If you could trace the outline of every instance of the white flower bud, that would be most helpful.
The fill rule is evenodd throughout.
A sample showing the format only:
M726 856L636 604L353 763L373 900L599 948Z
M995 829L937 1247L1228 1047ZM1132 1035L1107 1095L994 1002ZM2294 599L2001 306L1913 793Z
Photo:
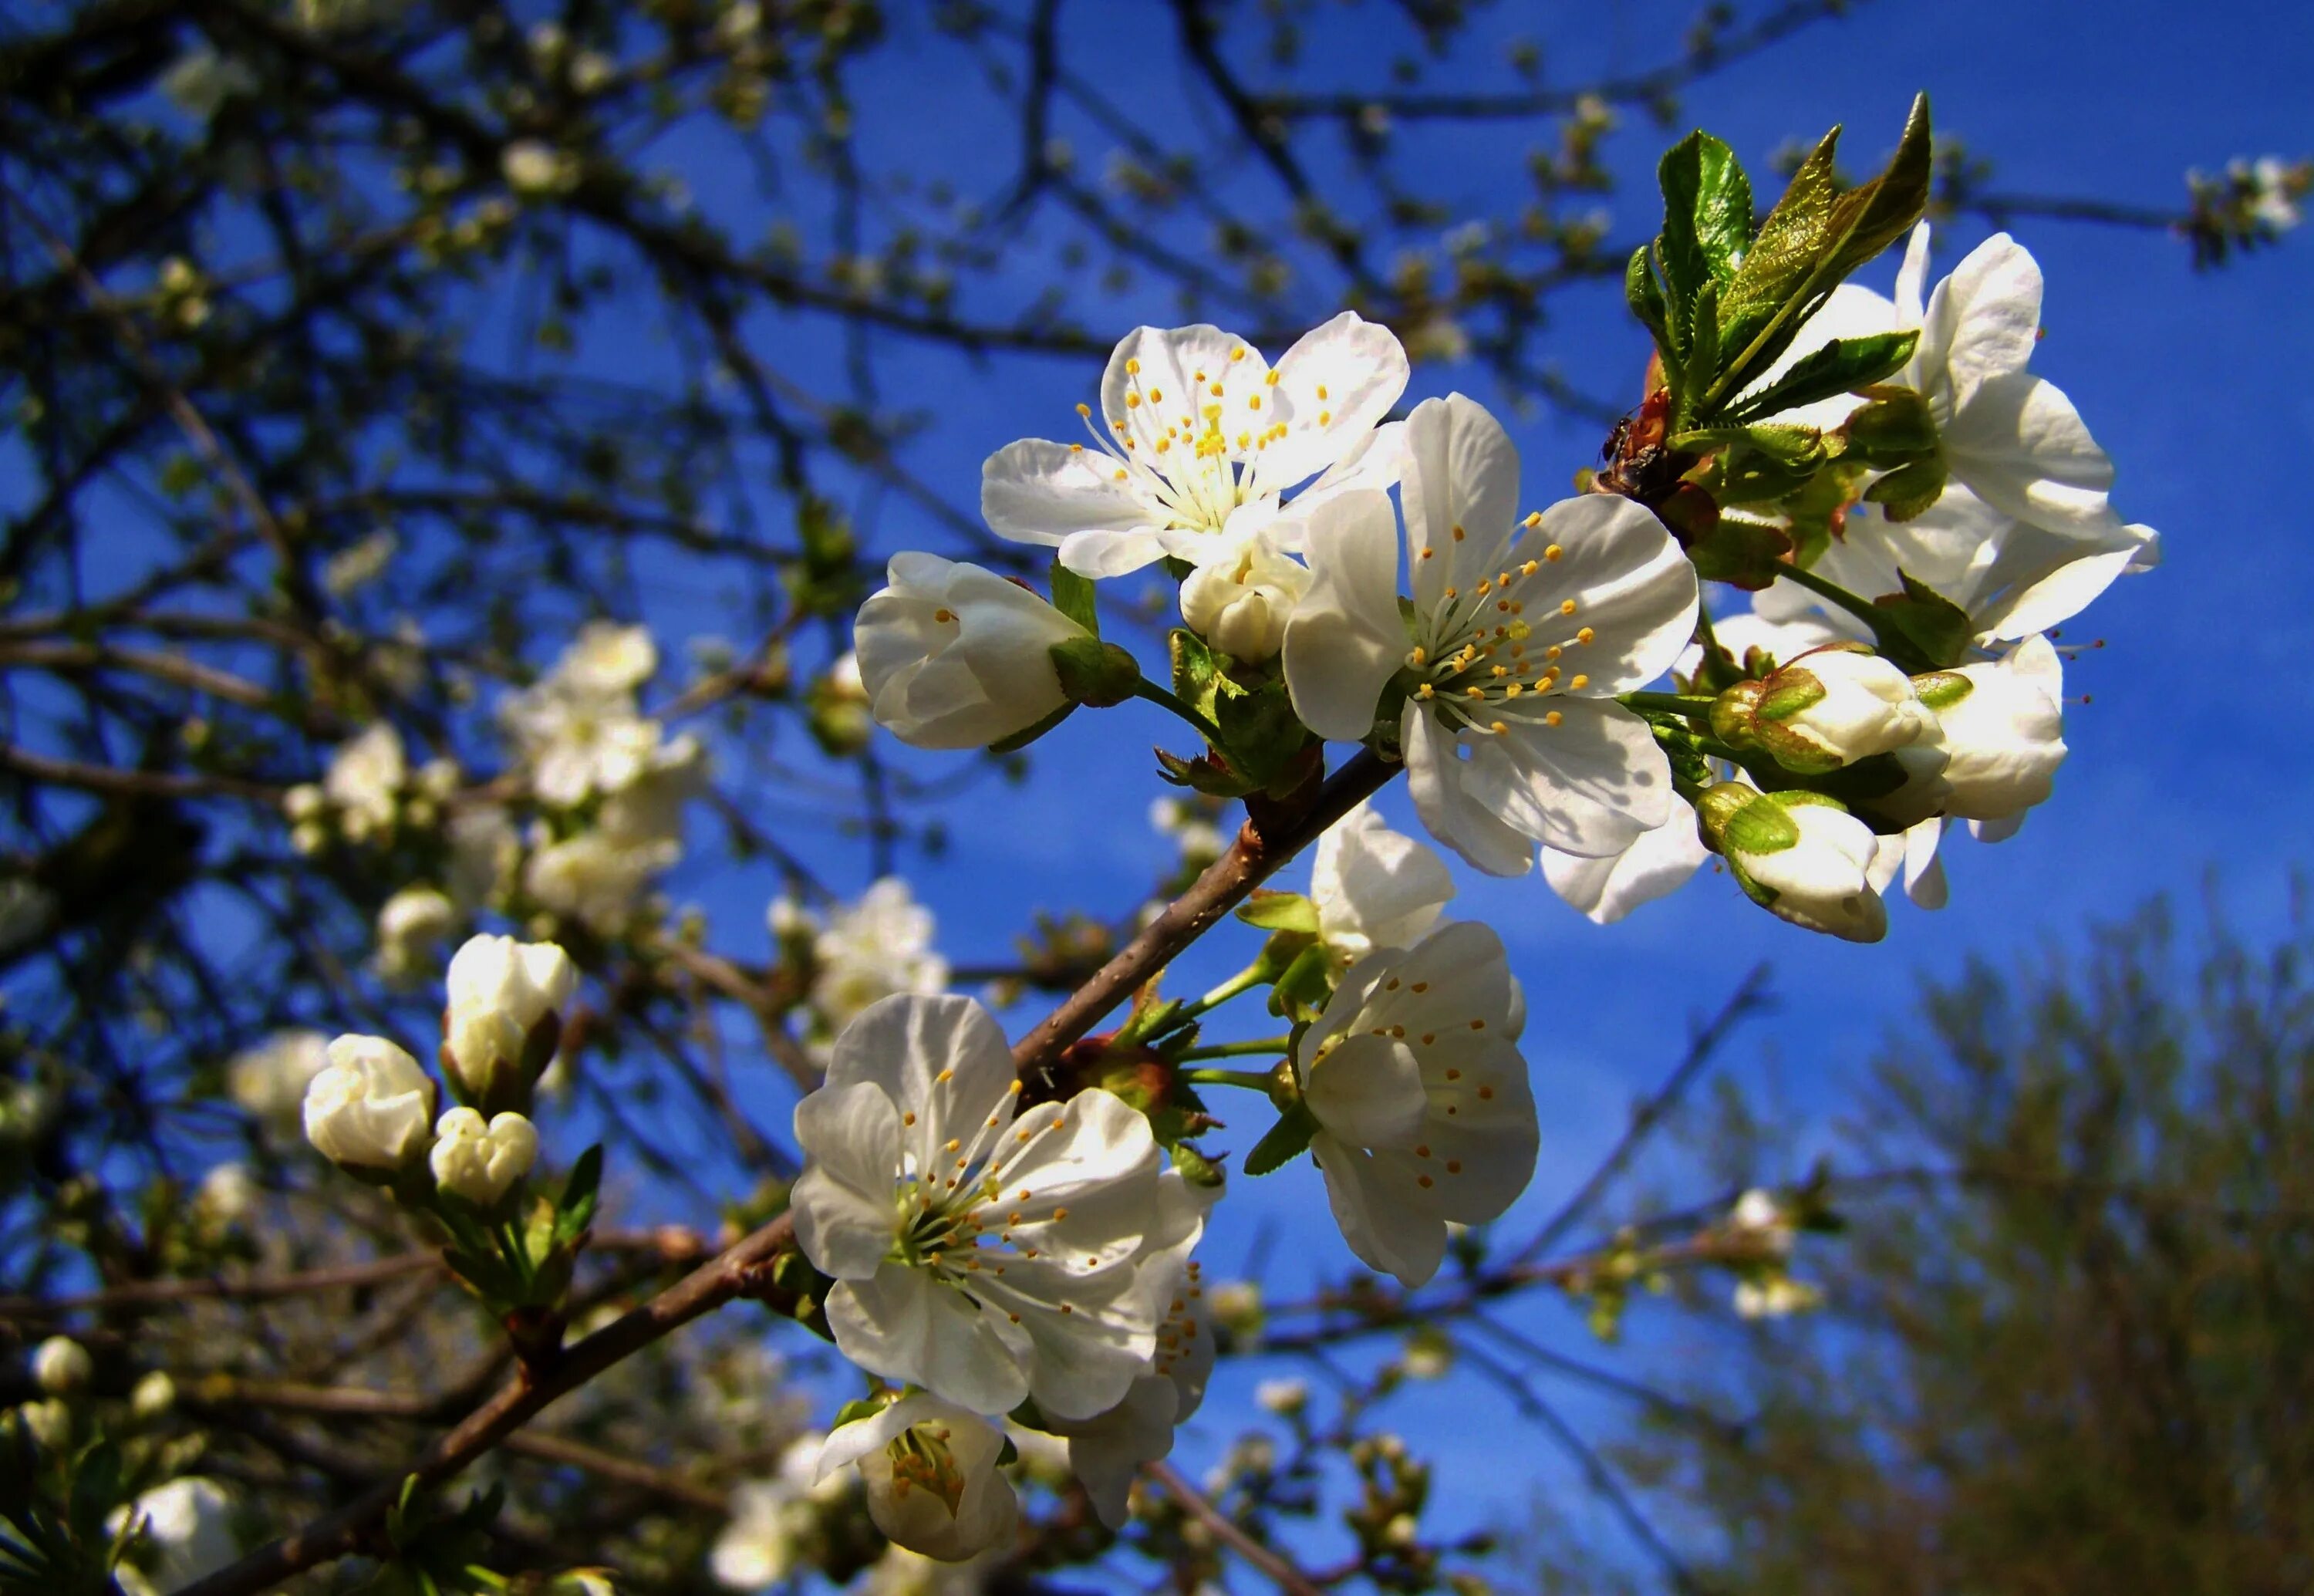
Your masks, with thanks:
M1871 830L1831 800L1806 792L1763 794L1736 783L1724 783L1705 795L1700 809L1706 833L1728 860L1738 882L1755 901L1792 923L1859 942L1877 941L1886 935L1886 911L1868 876L1878 845Z
M520 194L542 195L573 186L577 174L574 162L540 139L523 139L508 145L502 153L501 168L508 185Z
M552 1048L554 1023L568 1005L577 984L578 971L563 948L553 943L521 943L509 937L478 936L468 940L453 957L446 974L447 1000L444 1048L446 1066L455 1071L464 1097L488 1105L521 1101ZM533 1041L546 1027L544 1041Z
M1951 816L1976 820L1996 820L2014 816L2046 799L2068 749L2062 739L2062 666L2053 648L2038 636L2027 640L2004 659L1969 665L1920 679L1921 694L1938 716L1949 757L1943 775L1951 789L1944 807Z
M1718 735L1740 746L1762 746L1787 769L1816 774L1911 745L1934 732L1937 718L1916 696L1913 681L1898 666L1854 645L1834 644L1806 652L1760 681L1737 683L1714 705L1712 721Z
M52 1451L61 1451L69 1445L72 1436L72 1416L70 1408L61 1400L49 1399L24 1404L14 1410L28 1433L43 1447Z
M131 1414L140 1421L149 1423L167 1415L173 1407L177 1394L172 1380L164 1371L154 1371L143 1376L133 1389L130 1398Z
M1306 1408L1309 1393L1305 1381L1293 1379L1278 1379L1260 1381L1256 1389L1256 1402L1266 1411L1282 1416L1290 1416Z
M35 1382L45 1394L60 1398L72 1396L84 1389L93 1377L93 1362L85 1348L66 1336L54 1336L41 1342L33 1354L32 1371Z
M388 975L402 975L417 968L431 948L446 939L455 930L461 916L455 904L443 892L429 886L411 886L393 894L380 909L376 925L379 966Z
M287 789L283 798L284 815L293 822L302 822L317 818L325 807L326 801L320 785L313 783L301 783Z
M1234 555L1198 566L1182 583L1179 603L1184 622L1219 651L1250 664L1275 657L1283 646L1285 624L1297 601L1312 582L1310 570L1276 548L1266 533L1244 538Z
M941 749L980 748L1027 729L1068 702L1049 650L1055 645L1088 638L1084 629L1034 594L985 569L925 553L895 555L888 567L889 586L870 597L859 612L854 636L860 674L875 720L914 746Z
M1791 1253L1794 1239L1791 1221L1772 1194L1754 1187L1744 1192L1729 1214L1728 1224L1735 1230L1780 1257Z
M429 1140L436 1087L411 1055L385 1039L365 1036L343 1036L329 1044L326 1066L314 1078L305 1098L304 1121L308 1141L325 1156L341 1166L386 1170L402 1169L423 1152Z
M458 1107L443 1114L436 1128L437 1138L428 1160L439 1189L483 1209L493 1207L535 1163L539 1138L531 1122L517 1113L499 1113L487 1122L474 1108Z

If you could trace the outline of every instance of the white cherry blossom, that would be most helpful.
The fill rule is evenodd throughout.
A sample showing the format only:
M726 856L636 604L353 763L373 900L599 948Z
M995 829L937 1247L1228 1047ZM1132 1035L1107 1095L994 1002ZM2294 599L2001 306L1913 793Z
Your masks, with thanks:
M935 749L980 748L1027 729L1068 701L1049 651L1055 645L1089 637L1085 630L1037 595L982 568L923 552L903 552L889 560L888 586L869 597L859 613L854 631L857 665L874 720L913 746Z
M1936 710L1949 754L1945 778L1951 789L1944 808L1951 816L1982 822L2004 822L2046 799L2067 750L2062 738L2062 665L2055 648L2044 638L2035 636L1999 659L1972 663L1921 679L1923 696Z
M327 1065L330 1037L316 1030L293 1030L277 1033L234 1057L226 1068L227 1089L234 1102L254 1116L270 1123L294 1122L302 1108L310 1082Z
M813 939L815 971L811 990L812 1003L832 1029L839 1030L873 1002L897 993L934 995L948 984L949 962L934 949L935 919L931 910L914 900L905 879L889 876L872 884L857 902L836 908Z
M240 1553L228 1520L233 1500L218 1484L200 1477L182 1477L145 1492L111 1515L107 1528L117 1534L132 1523L139 1527L138 1542L129 1559L114 1569L114 1576L126 1596L157 1596L181 1589L230 1565Z
M1337 963L1345 967L1379 948L1412 946L1437 923L1441 912L1457 890L1450 870L1435 852L1419 840L1396 832L1367 801L1352 810L1320 836L1312 870L1311 896L1316 910L1319 939Z
M393 828L400 795L408 780L408 768L400 735L389 722L378 721L334 752L322 780L322 791L338 814L338 824L348 838L357 842Z
M1539 1149L1539 1127L1525 1062L1515 1045L1524 1027L1524 1003L1497 934L1477 922L1457 922L1436 930L1410 949L1377 952L1347 971L1327 1009L1295 1049L1294 1066L1318 1129L1311 1142L1338 1223L1355 1255L1412 1289L1430 1280L1444 1257L1450 1222L1476 1225L1498 1217L1529 1184Z
M1159 1154L1145 1117L1100 1089L1015 1114L1021 1088L1002 1031L980 1005L964 998L896 995L870 1007L836 1039L826 1084L797 1106L794 1129L808 1162L791 1195L798 1241L814 1265L837 1280L826 1307L839 1348L862 1369L913 1383L978 1413L1004 1414L1032 1395L1043 1411L1060 1418L1092 1416L1116 1405L1151 1363L1173 1277L1150 1264L1180 1239L1167 1233L1158 1188Z
M817 1474L822 1482L846 1466L856 1465L865 1486L870 1518L892 1542L942 1562L960 1562L1011 1538L1020 1518L1017 1495L996 1465L1006 1439L1001 1430L976 1413L920 1391L830 1433L823 1447Z
M483 1209L494 1206L535 1164L539 1141L534 1126L519 1113L501 1112L486 1121L477 1110L461 1107L443 1114L436 1127L437 1139L428 1153L429 1166L439 1189Z
M326 1157L343 1166L390 1170L405 1167L425 1152L430 1140L437 1086L408 1053L383 1038L356 1035L340 1036L329 1043L326 1066L313 1079L304 1101L304 1122L308 1141Z
M1344 493L1312 516L1308 545L1315 580L1287 627L1284 667L1297 714L1321 736L1354 741L1368 735L1383 690L1397 676L1409 689L1398 727L1413 798L1426 827L1476 868L1506 877L1531 869L1537 842L1585 857L1612 855L1666 819L1672 797L1667 763L1645 721L1612 700L1661 675L1678 657L1692 629L1698 590L1693 569L1660 521L1632 501L1606 494L1569 499L1519 519L1519 463L1506 434L1483 407L1460 394L1418 405L1406 425L1407 456L1402 488L1414 619L1400 617L1398 535L1386 498L1372 492Z
M772 1589L799 1569L817 1535L822 1510L843 1499L852 1483L840 1473L821 1480L817 1477L825 1437L815 1433L799 1438L783 1451L773 1477L739 1484L731 1493L731 1517L710 1550L709 1569L719 1583L743 1592Z
M1199 566L1232 557L1235 538L1256 531L1276 515L1282 493L1316 475L1292 506L1304 512L1351 484L1386 489L1396 475L1392 439L1379 425L1403 392L1409 370L1405 353L1390 330L1347 311L1302 338L1273 367L1246 341L1216 327L1138 328L1116 347L1101 381L1100 419L1088 405L1077 407L1095 446L1023 439L990 456L983 468L982 514L994 531L1014 541L1055 547L1066 568L1094 578L1124 575L1169 555Z

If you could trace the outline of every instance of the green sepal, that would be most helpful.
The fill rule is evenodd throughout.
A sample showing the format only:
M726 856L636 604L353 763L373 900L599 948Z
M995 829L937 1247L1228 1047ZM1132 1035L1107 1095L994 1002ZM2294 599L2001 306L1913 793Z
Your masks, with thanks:
M1900 524L1915 519L1932 507L1941 497L1947 481L1947 471L1941 459L1929 459L1902 466L1874 482L1864 495L1866 500L1882 506L1888 521Z
M1772 524L1723 515L1707 533L1690 543L1688 553L1700 579L1723 582L1755 592L1772 585L1783 569L1783 560L1791 547L1785 531Z
M1079 705L1071 701L1024 729L989 745L987 752L997 754L1005 754L1019 751L1038 740L1058 726L1071 715Z
M1956 671L1939 670L1915 675L1912 679L1916 696L1931 710L1940 712L1959 703L1974 690L1971 679Z
M894 1399L890 1393L881 1393L847 1402L835 1414L830 1426L831 1430L874 1417L890 1405Z
M1154 750L1162 778L1174 785L1185 787L1206 795L1223 798L1240 798L1260 789L1260 784L1248 780L1213 756L1183 757L1160 748Z
M1267 930L1298 932L1316 936L1319 927L1315 904L1301 894L1258 889L1234 912L1241 921Z
M1772 384L1730 405L1726 418L1732 420L1774 414L1871 386L1903 368L1918 343L1918 331L1906 331L1851 339L1835 339L1802 358Z
M1975 630L1965 611L1900 569L1901 593L1874 599L1872 627L1880 650L1912 675L1943 669L1962 661Z
M1844 520L1846 511L1855 502L1856 485L1867 472L1868 467L1843 460L1820 468L1800 491L1784 501L1793 550L1790 562L1802 569L1811 569L1831 545L1835 522Z
M1800 840L1799 828L1785 811L1782 802L1762 796L1727 816L1720 829L1719 839L1727 852L1758 856L1783 851L1797 845Z
M1051 567L1049 579L1054 606L1092 636L1099 637L1100 631L1094 582L1091 579L1071 570L1055 559Z
M1283 1112L1279 1119L1245 1154L1242 1168L1247 1176L1260 1177L1275 1171L1305 1151L1320 1124L1305 1101L1297 1100Z
M1868 391L1873 401L1854 411L1840 430L1844 456L1882 470L1899 467L1937 456L1939 436L1924 396L1907 387L1881 387Z
M1301 1021L1314 1020L1331 994L1332 963L1322 945L1313 943L1295 957L1276 979L1268 1004L1270 1013Z
M1072 701L1100 709L1127 701L1142 677L1138 663L1130 653L1116 645L1088 636L1056 643L1048 649L1063 691Z

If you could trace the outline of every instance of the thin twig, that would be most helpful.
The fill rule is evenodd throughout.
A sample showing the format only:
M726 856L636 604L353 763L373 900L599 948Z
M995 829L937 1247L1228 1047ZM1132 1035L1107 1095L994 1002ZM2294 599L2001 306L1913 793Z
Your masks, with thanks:
M1169 1462L1157 1460L1144 1465L1144 1471L1168 1492L1193 1517L1290 1596L1322 1596L1319 1585L1291 1562L1254 1538L1201 1493Z

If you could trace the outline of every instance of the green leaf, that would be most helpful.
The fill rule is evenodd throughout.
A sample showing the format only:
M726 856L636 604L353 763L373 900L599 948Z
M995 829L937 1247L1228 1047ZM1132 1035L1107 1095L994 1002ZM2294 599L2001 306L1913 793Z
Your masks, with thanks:
M1185 758L1161 748L1154 750L1163 779L1178 786L1185 787L1206 795L1224 798L1238 798L1259 789L1261 784L1248 780L1210 755Z
M1174 694L1209 718L1213 717L1215 697L1240 691L1225 674L1224 661L1194 633L1185 629L1176 629L1168 636Z
M1030 745L1055 728L1070 716L1079 705L1069 701L1028 727L990 745L987 751L993 754L1002 754L1015 752Z
M604 1160L602 1144L596 1143L585 1150L575 1163L562 1192L552 1234L557 1244L567 1242L585 1230L596 1210Z
M1635 316L1647 329L1669 371L1677 360L1677 348L1668 326L1666 301L1649 259L1649 250L1644 245L1635 250L1627 268L1625 285L1627 301Z
M1696 302L1706 285L1723 285L1733 279L1751 241L1753 210L1749 181L1727 144L1699 129L1673 147L1659 163L1659 179L1665 199L1665 226L1656 244L1676 321L1691 333L1700 323Z
M1750 591L1759 591L1773 584L1781 572L1784 556L1789 552L1790 543L1782 529L1771 524L1722 515L1710 531L1690 544L1688 554L1700 579L1726 582Z
M1905 465L1876 481L1864 495L1866 500L1884 506L1888 519L1898 524L1912 520L1924 513L1940 498L1947 481L1947 471L1941 460L1925 460Z
M1301 952L1276 979L1268 1005L1271 1013L1303 1021L1314 1019L1330 997L1333 964L1323 945L1313 944Z
M1726 396L1738 392L1775 361L1841 279L1877 255L1917 220L1928 200L1932 165L1928 104L1924 95L1916 98L1895 154L1885 172L1845 193L1836 194L1833 157L1840 129L1833 129L1803 163L1765 223L1721 300L1721 339L1735 356L1726 362L1712 392L1701 397L1697 414L1708 419Z
M1771 415L1868 387L1899 371L1910 357L1920 336L1915 330L1851 339L1834 339L1800 360L1773 384L1728 408L1727 420Z
M1903 593L1875 598L1873 629L1881 650L1913 675L1948 668L1963 660L1974 630L1965 611L1900 569Z
M119 1503L122 1460L119 1448L109 1440L93 1443L77 1459L69 1505L69 1520L75 1538L88 1544L103 1544L105 1521Z
M1050 569L1050 584L1055 607L1095 637L1100 635L1094 582L1091 579L1070 570L1056 559Z
M1266 790L1291 775L1310 738L1294 713L1283 679L1267 682L1255 691L1216 695L1212 710L1230 763L1248 780Z
M1259 1177L1276 1170L1305 1151L1319 1126L1306 1103L1297 1100L1245 1155L1243 1168L1248 1176Z
M1712 386L1721 353L1718 313L1719 285L1708 279L1696 293L1690 310L1689 336L1677 391L1683 395L1703 393Z
M1319 928L1315 905L1311 899L1300 894L1257 889L1247 902L1240 905L1235 913L1241 921L1263 929L1300 932L1315 936Z

